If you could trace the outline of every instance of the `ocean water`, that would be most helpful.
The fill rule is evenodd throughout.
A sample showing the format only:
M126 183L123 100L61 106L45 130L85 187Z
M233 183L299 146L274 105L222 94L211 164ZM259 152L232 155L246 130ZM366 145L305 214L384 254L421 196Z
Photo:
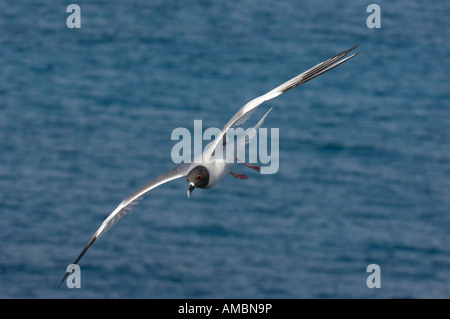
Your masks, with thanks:
M293 1L251 0L239 1L75 1L81 8L81 29L69 29L66 25L68 1L1 1L0 6L0 274L0 298L450 298L450 179L449 1L376 1L381 9L381 29L368 29L366 7L374 1ZM255 118L274 106L263 127L279 128L280 166L276 175L261 175L240 165L234 171L249 175L248 181L229 177L210 190L195 190L189 200L186 196L187 182L182 178L155 189L139 205L93 245L81 261L81 289L57 288L68 264L72 263L106 216L135 189L176 165L171 161L172 131L178 127L193 128L194 119L203 119L203 127L222 127L240 106L329 57L358 43L361 54L335 69L262 105ZM376 263L381 269L381 288L368 289L366 267Z

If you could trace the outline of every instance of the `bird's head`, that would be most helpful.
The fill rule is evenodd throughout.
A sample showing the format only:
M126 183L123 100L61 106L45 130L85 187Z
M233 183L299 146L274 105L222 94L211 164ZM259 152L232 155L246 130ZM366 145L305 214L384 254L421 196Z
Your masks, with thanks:
M197 187L199 188L203 188L207 186L209 181L209 174L207 169L203 166L197 166L191 170L188 174L186 179L189 183L189 188L187 192L187 196L190 197L191 192Z

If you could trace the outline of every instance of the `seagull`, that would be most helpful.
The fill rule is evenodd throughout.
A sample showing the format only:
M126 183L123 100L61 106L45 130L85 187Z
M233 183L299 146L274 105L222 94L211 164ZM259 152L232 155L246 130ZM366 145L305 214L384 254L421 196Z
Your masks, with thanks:
M354 57L361 52L349 54L359 46L355 46L347 50L341 52L307 70L263 95L255 98L244 105L238 111L228 122L223 128L219 134L204 152L194 157L190 163L185 163L166 172L152 180L138 189L120 203L117 207L103 222L74 262L68 269L58 287L64 282L77 264L94 242L103 235L135 206L142 200L144 196L157 187L173 180L185 177L189 183L187 194L188 198L195 188L207 189L216 185L229 174L236 178L243 179L247 179L247 175L232 173L235 162L227 162L223 156L215 156L226 144L226 135L230 128L243 124L255 112L256 108L264 102L273 99L289 90L314 78L332 69ZM236 159L248 167L260 172L260 166L252 165ZM255 126L254 129L257 130L271 110L271 108ZM248 138L238 143L241 147L248 143ZM224 154L223 150L220 154Z

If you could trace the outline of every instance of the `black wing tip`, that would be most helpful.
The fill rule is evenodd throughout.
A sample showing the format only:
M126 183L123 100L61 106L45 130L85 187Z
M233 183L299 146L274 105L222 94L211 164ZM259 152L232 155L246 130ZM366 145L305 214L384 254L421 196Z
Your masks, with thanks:
M57 288L58 290L67 278L70 273L71 272L66 272L66 273L61 281L58 286Z
M59 289L61 286L66 280L70 274L72 269L69 269L71 270L66 272L66 273L59 284L57 288ZM74 262L76 263L72 264L72 265L76 264L75 265L78 263Z
M359 51L355 53L354 53L346 58L348 60L353 58L361 53L363 51Z
M343 51L337 54L328 60L331 60L336 57L339 56L340 56L340 58L336 60L338 61L346 56L351 52L353 51L361 45L357 44L349 49ZM358 51L360 52L354 53L353 52L352 57L357 55L362 51Z
M350 52L359 47L361 45L359 44L356 45L348 50L346 51Z
M349 49L344 51L339 54L341 54L345 53L345 55L346 55L354 50L360 46L359 44L358 44L354 46Z
M335 55L316 66L312 68L304 74L304 76L297 81L292 82L291 84L286 86L281 92L284 93L289 90L316 77L321 74L332 69L342 63L352 58L360 53L360 52L355 53L345 58L344 57L354 50L359 47L359 44L349 49L343 51Z
M78 265L78 263L80 260L82 258L89 248L95 241L98 237L95 236L97 235L94 235L83 250L73 264L70 265ZM58 290L60 287L70 274L72 269L69 270L71 271L67 271L63 278L58 286Z
M352 47L351 48L338 53L331 57L327 60L325 61L331 61L336 59L338 60L344 57L350 53L352 51L359 47L360 46L359 44Z

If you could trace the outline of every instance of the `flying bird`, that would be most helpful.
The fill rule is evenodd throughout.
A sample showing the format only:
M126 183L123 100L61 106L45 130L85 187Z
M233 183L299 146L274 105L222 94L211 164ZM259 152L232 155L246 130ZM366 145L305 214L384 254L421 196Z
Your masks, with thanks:
M356 56L360 52L349 55L358 45L347 50L343 51L320 63L270 91L250 101L239 109L237 113L233 116L223 128L221 132L203 153L194 157L190 163L185 163L166 172L141 187L121 202L117 207L103 222L74 262L71 266L78 264L80 260L93 243L104 234L142 200L145 195L155 188L165 183L185 176L189 184L187 192L188 198L195 188L209 189L219 183L224 177L230 174L236 178L247 179L245 175L232 172L235 162L227 162L224 157L224 152L218 152L219 148L224 148L226 143L226 135L230 128L243 124L254 112L259 105L280 95L291 89L312 79L330 70ZM255 131L259 128L270 111L270 109L254 127ZM69 267L58 287L65 281L73 269ZM250 168L259 171L261 167L240 161ZM238 143L241 147L248 143L248 138ZM221 154L220 156L215 156L217 152Z

